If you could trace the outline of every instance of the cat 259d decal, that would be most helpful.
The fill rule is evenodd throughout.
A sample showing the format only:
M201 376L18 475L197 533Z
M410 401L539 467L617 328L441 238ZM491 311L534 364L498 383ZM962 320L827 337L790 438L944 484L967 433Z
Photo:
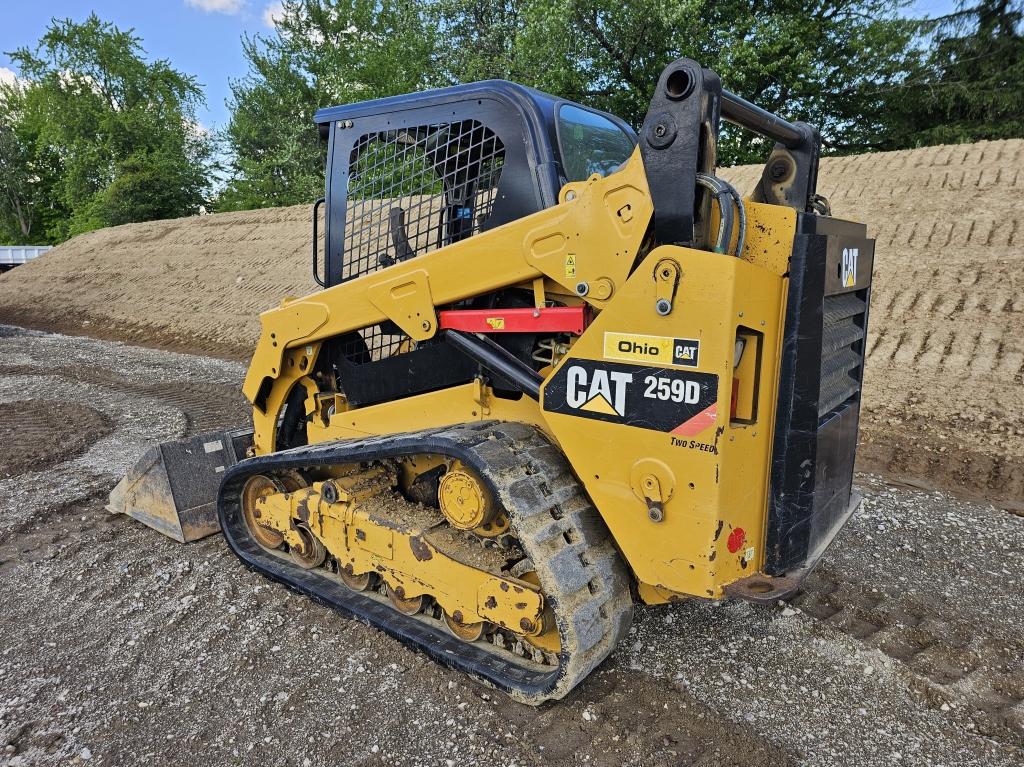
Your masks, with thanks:
M656 367L620 364L581 359L573 359L562 366L544 388L543 406L546 411L589 418L685 436L694 435L713 425L717 417L718 379L716 375Z

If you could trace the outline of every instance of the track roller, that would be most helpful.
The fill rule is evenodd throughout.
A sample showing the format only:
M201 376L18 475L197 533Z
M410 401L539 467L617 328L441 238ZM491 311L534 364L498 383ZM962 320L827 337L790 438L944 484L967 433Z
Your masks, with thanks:
M340 569L339 576L344 584L350 589L356 592L364 592L369 588L372 574L368 573L357 575L353 573L350 566Z
M410 598L406 598L399 593L401 587L394 589L389 585L386 589L388 597L392 604L399 613L409 616L419 613L422 609L424 602L424 598L422 595Z
M316 568L323 564L327 556L327 551L323 544L309 529L302 525L296 525L295 531L301 540L301 546L289 546L289 557L297 566L308 570Z
M479 640L483 637L487 625L485 622L465 623L461 622L462 615L457 610L454 615L450 615L445 611L443 614L443 619L449 631L457 638L466 642L475 642Z

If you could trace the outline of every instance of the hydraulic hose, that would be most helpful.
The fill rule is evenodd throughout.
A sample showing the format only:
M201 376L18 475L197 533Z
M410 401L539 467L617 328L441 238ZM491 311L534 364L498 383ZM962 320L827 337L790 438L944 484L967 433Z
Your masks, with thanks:
M745 241L746 215L745 206L741 197L735 188L723 179L707 174L700 173L696 175L698 184L710 190L718 203L720 211L720 223L718 237L714 247L715 252L726 253L732 238L733 226L733 203L738 211L739 226L735 255L738 257L742 254Z
M736 257L741 257L744 250L746 225L747 218L745 209L745 205L741 196L735 188L727 182L723 181L729 189L731 195L734 199L737 207L739 227L737 239L737 244L735 253Z
M708 174L698 173L696 179L698 184L710 190L718 204L720 212L720 223L717 238L714 247L714 253L725 253L732 236L733 223L732 202L730 193L722 181L716 177Z

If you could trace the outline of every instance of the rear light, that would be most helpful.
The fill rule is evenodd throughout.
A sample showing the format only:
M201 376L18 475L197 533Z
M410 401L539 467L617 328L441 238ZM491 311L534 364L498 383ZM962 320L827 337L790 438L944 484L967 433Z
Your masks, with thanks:
M733 375L730 409L730 425L746 425L755 423L757 419L757 407L763 334L752 329L741 326L736 329L734 348Z
M738 329L734 350L734 370L740 366L747 339L745 336L740 335Z

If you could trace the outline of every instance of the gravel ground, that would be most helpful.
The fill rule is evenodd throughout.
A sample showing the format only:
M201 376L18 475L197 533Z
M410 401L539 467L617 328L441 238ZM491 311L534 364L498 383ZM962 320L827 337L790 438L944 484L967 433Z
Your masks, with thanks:
M109 489L149 442L244 422L245 406L236 390L244 369L236 363L0 327L0 413L13 440L0 455L0 765L188 763L301 765L574 764L615 765L1020 765L1024 759L1024 624L1020 580L1024 565L1024 519L993 508L894 486L873 475L858 477L867 501L798 597L774 607L696 602L638 610L634 629L616 653L565 701L535 709L518 705L409 650L372 628L346 619L243 568L217 536L184 546L103 508ZM11 444L33 444L35 463L29 465L12 455ZM82 423L93 429L92 446L82 446ZM75 457L65 460L54 445L71 444ZM40 401L52 403L52 419L46 420Z

